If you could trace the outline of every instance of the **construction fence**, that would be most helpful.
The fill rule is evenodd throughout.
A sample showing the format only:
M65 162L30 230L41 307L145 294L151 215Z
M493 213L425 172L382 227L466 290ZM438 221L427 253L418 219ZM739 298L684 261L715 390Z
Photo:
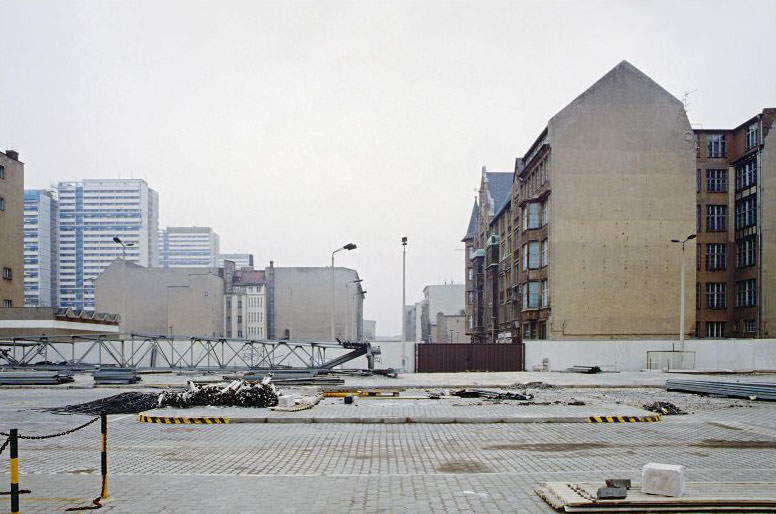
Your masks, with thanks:
M434 343L430 344L415 344L416 372L433 372L496 371L524 371L524 343L497 344L467 344Z

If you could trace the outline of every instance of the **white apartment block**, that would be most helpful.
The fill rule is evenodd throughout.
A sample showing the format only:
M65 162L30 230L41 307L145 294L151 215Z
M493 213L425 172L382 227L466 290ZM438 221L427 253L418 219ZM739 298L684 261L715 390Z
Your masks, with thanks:
M57 247L57 230L58 204L51 192L43 190L24 190L24 307L57 307L57 260L58 256Z
M159 204L158 195L143 179L87 179L77 182L62 182L58 183L59 218L59 305L65 307L94 310L94 279L117 258L125 258L129 262L146 267L158 266L158 222ZM115 242L113 237L118 237L123 245Z
M235 269L238 270L246 268L254 269L254 258L253 254L247 253L230 253L226 254L218 254L218 267L222 267L225 260L231 261L235 263Z
M209 227L170 227L159 232L159 252L160 258L159 265L165 268L188 267L223 267L223 262L219 260L219 236Z
M266 314L266 284L260 284L238 285L234 286L231 294L224 294L225 332L226 337L252 339L267 339Z

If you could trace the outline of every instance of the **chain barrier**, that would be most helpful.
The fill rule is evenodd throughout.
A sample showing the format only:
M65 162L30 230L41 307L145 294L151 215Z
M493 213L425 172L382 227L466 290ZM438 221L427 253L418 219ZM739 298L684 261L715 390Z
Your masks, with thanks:
M18 438L20 439L33 440L39 440L53 438L62 436L67 435L73 433L90 425L91 425L101 418L98 416L87 422L83 424L72 429L68 430L62 432L49 435L39 436L29 436L19 435ZM6 436L10 438L10 434L2 432L0 432L0 436Z
M3 452L10 442L10 437L9 435L6 439L6 441L0 447L0 454L4 453Z

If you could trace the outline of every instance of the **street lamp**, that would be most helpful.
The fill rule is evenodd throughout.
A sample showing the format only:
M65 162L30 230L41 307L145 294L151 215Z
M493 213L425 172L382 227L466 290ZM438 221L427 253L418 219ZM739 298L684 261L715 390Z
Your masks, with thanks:
M126 260L126 248L134 246L134 243L124 243L118 236L114 236L113 241L118 244L121 245L122 249L122 259Z
M406 372L406 255L407 237L403 236L401 240L403 254L402 273L402 340L402 370Z
M685 240L675 239L671 239L671 243L680 243L682 252L681 256L680 275L680 312L679 345L679 351L684 351L685 323L685 261L684 257L685 245L688 241L696 238L696 234L690 234Z
M335 300L335 290L334 267L334 255L338 252L345 250L350 251L356 249L357 245L354 243L349 243L333 251L331 255L331 295L330 318L330 329L331 341L335 341L335 327L334 322Z

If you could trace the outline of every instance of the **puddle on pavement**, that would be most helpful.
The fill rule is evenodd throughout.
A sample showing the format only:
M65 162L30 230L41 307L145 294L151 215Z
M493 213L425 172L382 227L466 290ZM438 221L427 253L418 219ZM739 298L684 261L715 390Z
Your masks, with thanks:
M776 441L751 441L707 439L697 443L693 443L689 446L708 448L719 448L742 449L776 449Z
M543 452L559 452L576 451L611 447L612 445L608 443L598 442L588 442L586 443L542 443L520 444L500 444L484 446L483 449L488 450L517 450Z
M478 461L460 460L456 461L448 461L439 465L436 469L438 472L447 473L488 473L492 471L488 466Z

